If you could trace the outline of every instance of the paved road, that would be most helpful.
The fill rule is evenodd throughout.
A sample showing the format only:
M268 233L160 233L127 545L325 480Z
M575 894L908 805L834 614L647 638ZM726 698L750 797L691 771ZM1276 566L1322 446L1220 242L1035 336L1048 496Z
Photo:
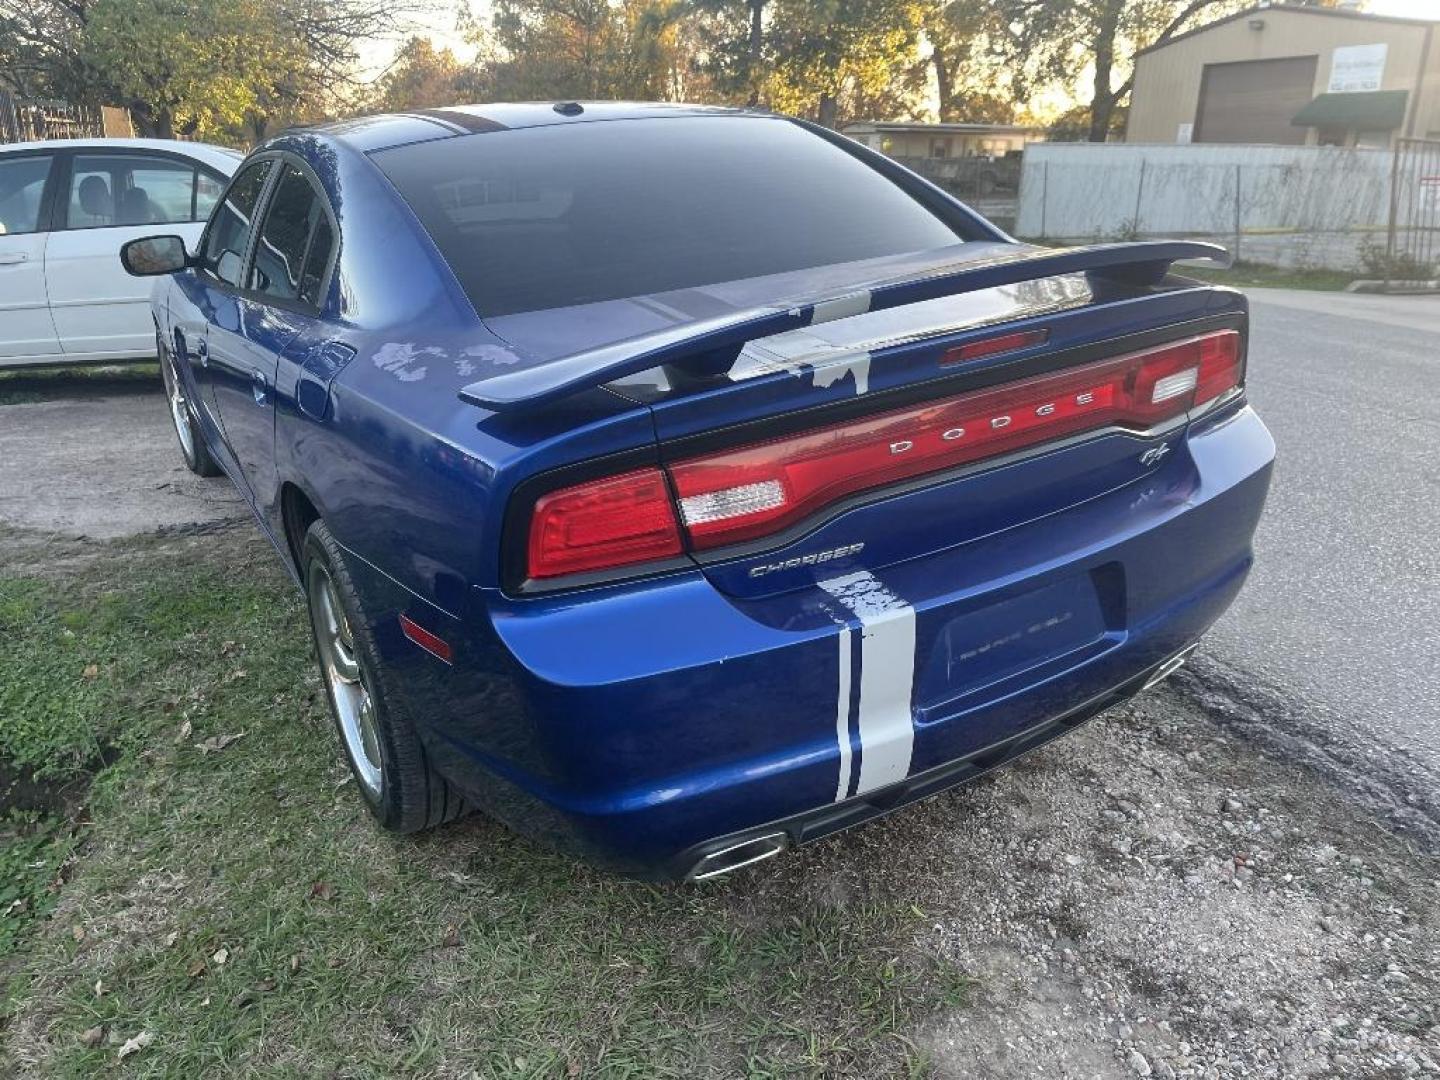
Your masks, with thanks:
M196 478L182 463L157 378L155 391L0 405L0 524L103 540L155 530L190 527L243 517L247 512L229 480Z
M1249 376L1250 395L1280 446L1270 503L1257 540L1257 564L1247 589L1207 640L1199 673L1225 677L1256 708L1250 717L1313 753L1316 761L1400 811L1421 807L1440 823L1440 296L1382 297L1254 289Z

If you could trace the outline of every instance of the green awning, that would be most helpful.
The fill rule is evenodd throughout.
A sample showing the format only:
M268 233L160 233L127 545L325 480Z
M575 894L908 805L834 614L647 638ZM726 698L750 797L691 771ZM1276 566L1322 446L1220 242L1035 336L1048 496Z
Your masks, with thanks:
M1328 93L1319 95L1301 109L1292 120L1292 125L1340 128L1354 130L1393 130L1403 126L1408 94L1406 90Z

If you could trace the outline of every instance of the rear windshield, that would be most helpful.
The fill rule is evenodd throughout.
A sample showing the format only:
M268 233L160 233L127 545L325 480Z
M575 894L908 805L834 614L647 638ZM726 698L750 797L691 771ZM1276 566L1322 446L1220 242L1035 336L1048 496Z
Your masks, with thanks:
M415 211L482 316L495 316L636 296L850 261L938 248L967 238L879 173L822 138L788 121L758 117L689 117L576 123L458 137L379 151L372 156Z

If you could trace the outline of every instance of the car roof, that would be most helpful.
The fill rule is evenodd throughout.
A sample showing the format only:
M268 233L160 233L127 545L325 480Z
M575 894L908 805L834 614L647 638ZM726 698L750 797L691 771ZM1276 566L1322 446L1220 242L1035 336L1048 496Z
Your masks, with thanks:
M354 118L319 126L308 130L327 134L365 153L410 143L503 130L601 121L682 116L711 116L770 115L752 110L688 104L602 101L547 101L533 102L472 104Z
M245 155L239 151L209 143L178 140L139 138L92 138L37 141L0 145L0 154L32 150L81 150L104 149L135 150L161 150L192 158L223 172L227 176L233 173Z

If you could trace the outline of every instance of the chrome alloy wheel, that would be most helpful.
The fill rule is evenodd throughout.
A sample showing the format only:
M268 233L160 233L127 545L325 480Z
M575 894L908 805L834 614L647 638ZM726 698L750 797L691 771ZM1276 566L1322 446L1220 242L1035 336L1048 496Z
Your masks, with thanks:
M162 349L162 370L174 428L187 461L195 460L196 455L188 405L181 380L173 357L168 350Z
M356 651L354 637L346 619L330 574L319 561L311 561L307 574L307 594L321 663L338 718L342 735L360 783L370 798L377 799L381 796L383 777L382 762L372 696Z

